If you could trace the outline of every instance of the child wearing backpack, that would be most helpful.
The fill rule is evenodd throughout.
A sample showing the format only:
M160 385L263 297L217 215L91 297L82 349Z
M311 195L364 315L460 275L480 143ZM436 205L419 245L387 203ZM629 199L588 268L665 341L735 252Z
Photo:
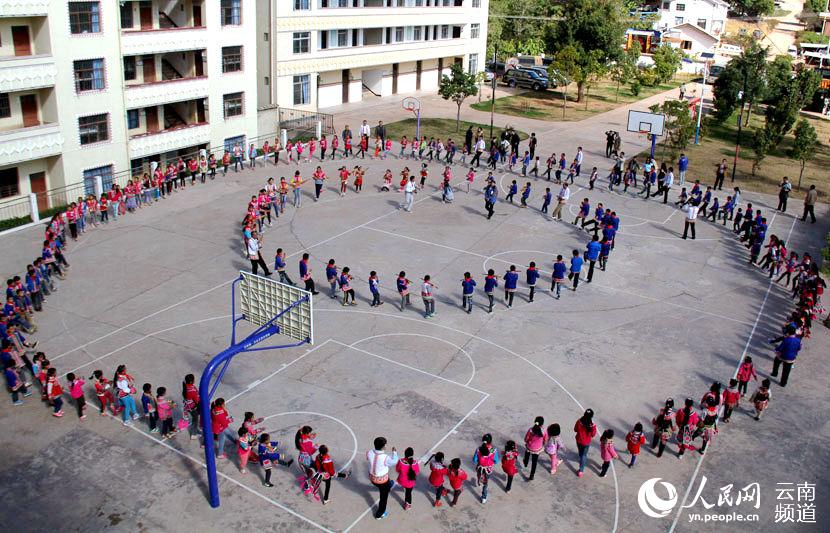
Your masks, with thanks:
M550 471L551 475L556 474L558 467L563 461L563 460L559 458L559 451L564 449L560 436L561 432L560 425L555 423L548 426L547 433L547 440L544 447L545 452L549 455L551 463Z
M149 382L142 385L142 395L140 399L144 415L148 420L150 429L150 433L158 433L159 431L157 425L158 417L158 413L156 409L156 402L155 398L152 394L152 386Z
M626 437L627 447L631 457L628 466L629 468L633 467L640 452L641 445L645 443L646 439L643 433L643 423L637 422L634 426L633 430L628 433Z
M476 465L477 483L482 486L481 499L482 504L486 503L488 495L488 488L489 478L492 473L494 467L499 461L498 449L492 446L492 436L488 433L483 436L481 445L477 448L473 458Z

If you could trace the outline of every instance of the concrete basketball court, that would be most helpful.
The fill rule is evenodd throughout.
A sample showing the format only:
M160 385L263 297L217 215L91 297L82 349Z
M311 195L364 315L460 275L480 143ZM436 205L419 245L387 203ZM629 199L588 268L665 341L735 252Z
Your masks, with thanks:
M684 214L655 201L607 191L604 179L594 191L585 191L587 172L575 185L566 222L552 222L538 212L546 181L536 178L528 210L499 202L492 220L484 218L481 172L471 193L456 192L453 205L443 204L436 187L442 167L432 163L427 189L417 195L413 214L397 210L402 194L378 192L383 170L419 164L394 160L365 162L367 173L363 193L336 194L338 161L323 164L330 180L319 203L313 202L307 182L301 210L290 207L265 233L264 255L271 268L276 247L287 250L289 275L296 281L299 255L308 250L320 294L315 299L315 346L239 355L218 390L239 424L245 411L254 411L283 449L292 452L292 433L307 423L331 449L337 469L354 468L352 479L333 481L331 503L325 507L299 492L296 469L275 468L273 489L261 486L262 470L253 464L245 476L237 471L235 454L219 465L222 508L213 511L207 503L202 449L183 434L163 443L141 422L129 429L91 408L88 420L78 422L70 405L64 418L55 421L32 395L22 408L3 401L2 520L21 531L66 530L344 530L589 531L677 531L759 530L759 524L689 524L689 504L705 476L704 499L716 502L719 486L760 484L760 530L797 528L773 523L776 483L816 483L817 521L824 523L828 497L826 440L830 435L825 415L828 332L817 322L785 390L773 384L771 408L758 423L741 407L704 457L692 451L680 462L671 451L658 460L646 446L633 470L617 461L606 478L598 478L599 446L595 439L586 476L578 480L572 426L585 408L594 408L599 429L614 428L618 450L625 450L624 435L640 420L651 439L651 420L666 397L699 399L713 380L729 381L744 352L753 356L762 378L770 372L772 353L765 340L775 335L792 304L786 291L746 264L748 253L724 227L699 221L697 241L680 240ZM203 184L87 234L69 248L70 274L37 317L41 330L34 336L62 377L69 370L86 378L98 367L108 375L123 363L139 384L165 385L178 404L183 375L200 373L207 361L229 343L230 280L249 263L241 254L240 224L248 198L271 176L290 176L296 167L270 164ZM499 466L487 505L478 503L479 489L468 483L457 508L433 509L425 475L419 479L411 511L402 511L403 492L393 491L387 520L376 522L369 512L377 493L367 480L364 454L375 436L384 435L399 452L411 445L419 458L434 449L459 458L473 481L472 454L483 433L490 432L501 449L508 438L520 442L536 415L561 424L566 461L552 478L544 453L532 484L517 476L512 493L505 495ZM579 201L586 196L619 212L623 224L607 270L556 301L548 290L554 256L584 249L590 235L570 224ZM785 237L789 249L819 255L828 209L820 205L820 224L810 225L773 212L772 198L744 193L771 218L770 233ZM637 505L640 484L655 477L675 485L681 501L665 519L648 518ZM501 276L512 263L523 273L514 308L507 310L499 290L494 314L486 314L482 277L488 267ZM328 298L323 265L330 258L352 269L359 306L347 308ZM16 274L38 250L39 228L4 236L3 272ZM437 283L437 318L424 320L416 283L426 273ZM479 282L472 316L460 310L462 272L470 270ZM532 259L545 271L534 304L527 303L523 271ZM401 269L413 282L412 308L400 312L394 280ZM368 271L379 272L385 306L369 308ZM584 167L608 167L597 146L589 146ZM464 167L454 167L455 182L463 180ZM307 179L314 166L305 163L300 167ZM800 197L792 199L790 211L800 210ZM505 188L512 176L496 173Z

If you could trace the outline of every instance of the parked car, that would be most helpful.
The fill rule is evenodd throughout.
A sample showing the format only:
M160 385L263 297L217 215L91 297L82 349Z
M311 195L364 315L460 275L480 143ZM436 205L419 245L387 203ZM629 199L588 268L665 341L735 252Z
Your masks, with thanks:
M541 78L545 79L548 83L549 88L555 88L559 85L556 80L551 80L548 71L545 67L537 66L535 67L519 67L520 70L525 70L532 71L538 74Z
M502 77L502 83L510 87L526 87L537 91L548 89L549 85L548 80L542 77L535 71L524 69L510 69Z
M489 83L493 81L495 74L490 70L485 68L484 73L484 77L485 81Z
M490 71L497 77L502 76L508 69L507 63L502 62L491 62L486 66L486 70Z
M707 75L706 82L708 84L714 84L718 77L725 69L725 67L720 65L713 65L709 67L708 77Z

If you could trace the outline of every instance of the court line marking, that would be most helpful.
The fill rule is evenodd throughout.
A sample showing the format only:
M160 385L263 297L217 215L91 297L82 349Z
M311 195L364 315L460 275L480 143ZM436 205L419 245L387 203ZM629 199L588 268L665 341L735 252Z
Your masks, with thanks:
M354 342L348 346L353 348L358 344L362 342L379 338L397 336L411 336L428 338L442 342L451 346L465 355L469 361L472 368L472 373L470 377L464 385L467 386L472 382L476 374L476 367L473 359L469 353L459 346L445 339L429 335L416 333L389 333L385 334L380 334L364 338Z
M736 368L732 375L733 379L736 376L742 362L748 350L757 328L758 324L765 309L773 285L777 285L774 279L770 279L765 294L742 353L738 360ZM700 455L700 456L691 478L687 485L686 490L671 525L668 530L668 533L673 533L677 525L683 510L683 506L688 498L695 481L698 475L706 455ZM794 217L785 242L789 242L796 220ZM775 214L774 214L768 226L768 232L775 220Z
M283 363L279 368L266 376L248 385L246 388L227 399L225 403L229 403L262 384L293 365L295 363L306 357L317 350L325 346L333 340L328 338L326 341L316 345L312 348L306 350L304 353L287 363Z
M163 333L186 327L211 321L230 318L231 315L223 315L190 322L166 328L144 335L139 338L96 358L73 369L69 372L76 372L106 358L147 339Z
M428 456L450 436L455 433L460 426L490 397L486 393L473 408L464 415L438 442L433 445L425 455ZM375 500L373 504L369 506L347 527L343 531L343 533L347 533L372 511L372 510L377 504L379 500ZM420 458L423 460L424 456Z
M285 505L262 493L250 487L217 469L217 475L250 493L260 498L278 508L297 518L322 531L329 533L334 533L334 531L295 511ZM134 425L130 424L127 428L138 433L138 434L154 443L187 459L203 468L206 468L205 463L187 453L172 446L167 442L163 441L144 431ZM109 418L118 421L118 418L109 413L105 413ZM93 408L100 410L100 407L93 406Z
M354 313L379 316L415 322L419 324L426 324L473 338L490 345L507 353L523 361L554 383L575 403L580 411L584 411L584 407L567 388L549 373L527 358L509 349L494 342L474 334L448 326L411 317L390 314L359 310L343 309L331 309L317 308L314 312ZM614 520L612 529L612 533L616 532L618 528L620 507L619 491L616 479L618 477L612 463L612 474L615 480L615 501ZM365 511L359 518L361 519L370 511ZM356 520L355 524L360 520Z
M230 280L200 292L176 303L149 314L130 323L72 349L51 358L50 360L54 361L85 347L98 342L127 329L132 326L179 306L227 285L231 284L234 280ZM401 208L397 208L363 223L347 229L342 232L311 245L303 247L297 251L291 254L286 256L286 258L291 258L301 254L309 250L327 243L351 232L364 227L370 224L399 212ZM414 202L413 205L420 203L427 200L436 195L442 191L437 191Z
M517 250L500 252L489 256L470 251L420 239L403 234L399 234L380 229L366 226L365 229L390 235L399 238L410 240L424 244L447 249L453 251L489 260L497 261L506 264L515 264L509 261L498 259L497 256L510 253L529 252L553 256L557 255L549 252L530 250ZM617 292L619 292L640 298L695 312L746 325L752 324L751 323L730 317L709 312L705 310L679 304L619 288L592 282L592 285ZM541 268L540 272L546 274L552 273ZM486 267L483 272L487 272Z
M358 443L356 435L350 426L338 418L327 414L313 411L290 411L288 412L283 412L270 415L264 417L263 422L279 416L296 415L308 415L317 416L330 419L342 425L350 434L353 440L353 447L351 456L339 471L340 472L345 471L354 460L356 456L358 448Z

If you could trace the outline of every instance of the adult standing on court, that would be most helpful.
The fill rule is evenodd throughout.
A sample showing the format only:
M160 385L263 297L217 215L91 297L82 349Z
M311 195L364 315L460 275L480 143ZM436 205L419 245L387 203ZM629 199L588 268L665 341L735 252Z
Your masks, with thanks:
M568 183L564 182L557 196L557 204L552 213L550 218L555 219L562 220L562 209L567 203L569 199L570 195L570 191L568 187Z
M483 137L478 137L475 144L474 148L475 154L473 158L470 163L471 167L475 163L476 168L480 167L480 158L486 147L486 144Z
M472 126L470 125L465 133L465 141L464 146L466 147L467 153L472 153L473 133Z
M692 202L686 204L682 209L686 215L685 217L684 230L682 238L685 240L690 229L691 229L691 237L694 241L696 237L695 228L695 223L699 213L699 200L692 200Z
M727 166L726 159L722 159L721 163L717 166L716 175L715 181L713 189L716 190L722 190L723 183L725 178Z
M536 136L535 137L535 132L532 132L529 141L529 147L528 149L531 160L535 157L535 153L538 142L538 140Z
M387 443L387 439L383 437L376 437L373 444L374 449L366 452L366 456L369 466L369 478L371 483L378 488L380 495L377 510L375 514L375 519L379 520L384 518L389 515L386 509L389 493L395 483L389 477L390 468L395 466L398 462L399 458L395 447L392 447L392 451L391 455L384 451Z
M358 132L361 139L364 135L368 138L371 134L371 129L369 125L368 124L367 120L363 120Z
M610 158L613 150L614 142L615 132L611 130L605 131L606 139L606 143L605 154L606 158Z
M785 330L786 336L775 350L776 354L773 365L771 377L778 377L779 368L783 365L781 377L779 384L784 388L787 384L789 375L801 348L801 341L796 334L796 330L792 325L788 325Z
M485 188L484 192L485 202L485 208L487 212L487 219L490 220L494 213L494 207L497 200L497 189L496 185L494 181L490 180Z
M778 205L776 209L782 212L786 212L788 199L790 193L792 189L792 185L789 180L789 178L785 176L779 186L779 191L778 196L779 200Z
M262 257L261 252L262 243L261 238L257 232L253 231L249 240L248 238L248 254L251 265L252 272L255 276L258 272L258 267L262 268L265 277L272 275Z
M688 169L689 161L685 153L681 153L680 157L677 164L678 170L678 183L681 187L685 182L686 173Z
M375 129L375 136L380 138L381 140L384 144L385 146L386 138L386 130L385 126L382 121L378 121L378 124Z
M667 204L669 194L674 181L674 176L673 167L669 167L666 175L663 181L663 191L664 199L663 203Z
M414 201L414 196L417 192L418 188L415 182L415 176L410 176L409 180L404 187L404 191L405 197L404 202L401 206L404 210L408 212L412 212Z
M586 409L582 417L576 423L574 427L576 441L579 457L579 469L577 473L578 477L583 478L583 473L588 461L588 453L592 439L596 436L597 430L596 426L592 421L594 414L592 409Z
M802 221L806 221L808 213L811 217L812 223L816 223L816 219L814 210L817 199L817 192L816 187L813 183L810 187L805 197L804 202L804 208L803 215L801 219Z

